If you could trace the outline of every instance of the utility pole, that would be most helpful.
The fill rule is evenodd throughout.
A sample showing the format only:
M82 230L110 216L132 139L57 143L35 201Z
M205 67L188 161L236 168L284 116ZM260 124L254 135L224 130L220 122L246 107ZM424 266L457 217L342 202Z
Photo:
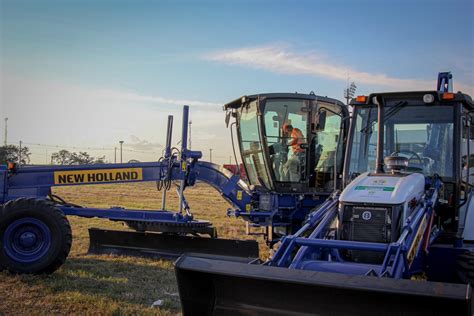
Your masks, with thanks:
M114 163L117 163L117 147L114 147Z
M188 142L189 150L191 150L191 134L192 122L190 119L189 124L189 140Z
M7 146L7 137L8 129L7 125L8 117L5 117L4 120L5 120L4 133L4 145Z
M209 149L210 157L210 161L212 164L212 148Z
M123 157L122 152L123 154L122 149L122 147L124 142L122 139L120 142L119 140L120 146L120 163L123 163L123 160L122 159Z

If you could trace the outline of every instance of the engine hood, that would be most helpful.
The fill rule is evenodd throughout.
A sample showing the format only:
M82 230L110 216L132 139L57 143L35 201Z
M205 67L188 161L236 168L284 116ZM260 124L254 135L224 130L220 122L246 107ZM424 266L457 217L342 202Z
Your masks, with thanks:
M423 194L425 186L425 178L422 174L416 173L400 175L394 175L390 174L384 175L376 175L368 173L363 173L355 179L345 188L340 197L340 201L344 203L365 203L388 204L401 204L406 202L415 196Z

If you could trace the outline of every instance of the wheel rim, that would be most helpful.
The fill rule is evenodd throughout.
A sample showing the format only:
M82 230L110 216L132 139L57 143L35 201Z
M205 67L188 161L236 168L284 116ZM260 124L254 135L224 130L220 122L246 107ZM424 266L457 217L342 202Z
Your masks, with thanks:
M3 240L4 248L6 253L12 260L23 263L30 263L41 259L49 250L51 246L51 232L47 225L41 220L34 218L22 218L11 223L6 229Z

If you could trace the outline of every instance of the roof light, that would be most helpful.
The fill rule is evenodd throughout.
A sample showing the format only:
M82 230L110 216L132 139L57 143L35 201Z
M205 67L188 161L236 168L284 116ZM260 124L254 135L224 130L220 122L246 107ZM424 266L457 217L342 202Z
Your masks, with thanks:
M7 168L9 169L7 170L11 170L15 169L15 163L11 162L8 162Z
M423 97L423 102L426 103L433 103L434 101L434 96L431 94L425 94Z
M361 95L362 96L357 96L356 99L357 102L365 103L367 100L367 96Z
M445 92L444 94L443 92L442 99L445 100L453 100L454 98L454 93L449 92Z

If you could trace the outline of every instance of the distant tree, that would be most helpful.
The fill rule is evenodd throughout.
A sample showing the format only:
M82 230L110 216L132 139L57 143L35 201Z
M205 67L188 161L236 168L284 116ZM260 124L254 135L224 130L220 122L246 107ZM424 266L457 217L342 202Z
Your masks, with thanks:
M28 147L21 146L21 155L20 152L20 146L12 145L7 145L5 146L0 146L0 164L5 164L9 162L12 162L17 164L24 165L28 164L30 161L30 156L31 154Z
M70 152L66 150L61 150L58 152L54 153L51 155L51 159L52 163L62 165L69 165L71 160L71 152Z
M60 150L60 151L52 154L51 159L54 164L65 165L86 165L93 164L104 163L105 156L99 157L94 157L89 154L90 153L84 152L75 153L77 152L71 152L67 150Z

